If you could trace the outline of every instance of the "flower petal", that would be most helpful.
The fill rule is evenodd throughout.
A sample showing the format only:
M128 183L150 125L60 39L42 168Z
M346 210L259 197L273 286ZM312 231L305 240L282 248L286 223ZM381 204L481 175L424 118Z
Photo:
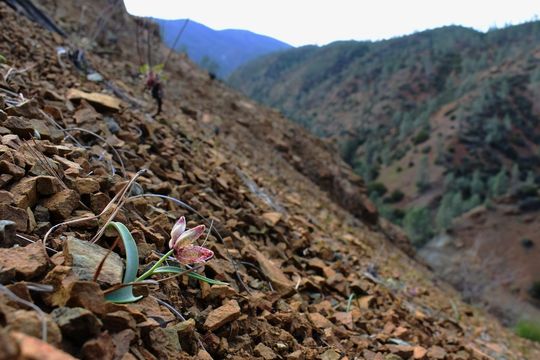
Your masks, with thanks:
M181 216L177 222L175 224L172 229L171 234L171 239L169 243L169 247L172 249L177 240L180 236L185 231L186 227L186 221L184 216Z
M204 233L205 229L205 225L199 225L182 233L174 243L174 247L178 249L184 247L193 243L194 242Z
M178 248L175 255L177 259L180 263L185 265L205 262L214 256L213 251L204 247L196 245L189 245L184 247Z

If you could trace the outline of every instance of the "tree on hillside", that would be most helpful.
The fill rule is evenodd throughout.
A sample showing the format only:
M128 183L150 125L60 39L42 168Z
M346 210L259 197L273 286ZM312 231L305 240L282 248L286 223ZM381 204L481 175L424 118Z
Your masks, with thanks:
M421 193L425 191L429 188L430 183L429 174L429 160L426 154L421 159L417 175L416 184L417 187L419 192Z
M481 176L480 172L477 168L473 173L472 179L470 185L471 193L474 195L479 194L477 195L481 195L484 194L485 190L485 186L481 178Z
M507 192L508 188L508 178L506 174L505 168L501 168L501 169L498 174L491 178L489 182L489 186L491 195L494 196L499 196L503 195Z
M410 209L405 216L403 221L403 225L406 232L410 238L413 244L418 247L424 245L433 235L431 220L430 214L428 209L423 207L419 207Z

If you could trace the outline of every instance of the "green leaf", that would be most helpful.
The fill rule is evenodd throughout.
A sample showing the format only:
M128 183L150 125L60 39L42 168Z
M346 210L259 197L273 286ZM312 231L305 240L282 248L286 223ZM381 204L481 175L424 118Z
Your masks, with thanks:
M131 234L125 225L119 222L112 222L108 225L114 228L119 234L123 242L126 254L126 267L124 275L123 283L129 283L134 282L137 276L138 267L139 263L137 246ZM142 298L142 296L134 296L132 291L134 286L129 285L114 291L106 295L106 300L116 303L127 303L134 302Z
M228 283L208 278L200 274L193 272L187 272L186 275L201 281L214 285L229 285ZM154 270L154 273L173 273L177 274L186 272L186 270L176 266L162 266Z
M6 58L1 54L0 55L0 63L2 63L6 62Z
M160 73L164 68L164 64L162 63L160 64L158 64L154 66L153 65L153 69L154 73Z
M139 67L139 73L144 74L148 73L149 69L149 68L148 64L144 64Z

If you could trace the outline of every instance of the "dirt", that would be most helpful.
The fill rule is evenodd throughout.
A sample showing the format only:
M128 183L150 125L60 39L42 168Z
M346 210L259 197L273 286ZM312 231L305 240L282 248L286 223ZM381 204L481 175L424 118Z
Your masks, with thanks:
M539 346L516 337L489 316L462 303L457 293L409 256L410 248L394 228L380 220L373 205L367 199L362 180L353 174L325 142L312 137L274 111L263 108L216 82L181 55L173 55L166 70L164 114L152 119L154 104L148 94L141 94L143 80L138 75L135 22L118 4L109 8L104 0L85 5L86 31L104 9L111 9L111 26L86 53L87 60L108 82L91 82L69 61L58 62L56 49L69 41L43 29L0 2L0 52L7 60L0 67L0 141L2 219L12 220L17 232L2 234L18 246L3 241L2 253L8 253L10 267L0 289L0 346L9 359L39 358L46 350L50 359L182 359L186 358L367 359L532 359L540 356ZM213 285L184 276L165 279L168 275L156 275L151 279L160 281L137 286L141 300L122 305L105 301L104 294L111 285L81 276L68 252L67 241L91 241L112 215L115 221L125 224L137 242L140 275L166 251L173 223L184 214L190 228L205 222L214 229L204 244L216 255L196 271L229 285ZM77 38L80 17L76 1L43 2L43 6L72 38ZM137 182L121 203L100 214L134 177ZM96 243L105 250L112 248L118 235L106 231ZM115 106L102 96L69 99L74 90L113 97ZM154 53L164 58L168 52L156 43ZM124 249L116 247L113 251L125 259Z

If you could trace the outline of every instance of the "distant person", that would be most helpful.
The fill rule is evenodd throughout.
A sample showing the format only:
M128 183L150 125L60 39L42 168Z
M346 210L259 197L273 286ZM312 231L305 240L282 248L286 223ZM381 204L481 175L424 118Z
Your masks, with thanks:
M155 116L159 115L162 109L163 93L162 85L159 78L159 75L150 70L148 73L146 83L146 88L150 90L152 96L156 101L158 107Z

